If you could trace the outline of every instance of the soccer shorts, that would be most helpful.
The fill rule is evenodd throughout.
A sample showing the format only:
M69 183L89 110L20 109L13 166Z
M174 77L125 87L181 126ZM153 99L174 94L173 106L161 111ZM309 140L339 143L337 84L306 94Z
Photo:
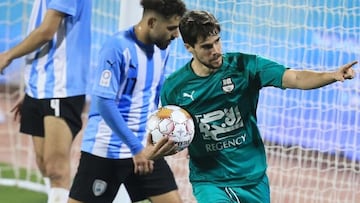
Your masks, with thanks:
M263 178L259 183L254 185L244 186L238 186L220 187L210 183L198 183L192 184L193 190L194 195L199 203L270 203L270 192L268 178L265 174Z
M31 135L36 136L44 137L44 117L49 115L58 117L63 118L69 127L72 133L73 137L75 137L82 127L82 122L81 115L84 107L85 101L85 95L76 96L64 98L40 99L31 98L29 95L25 95L20 111L21 115L20 122L20 132Z
M74 199L82 202L101 203L111 203L115 197L122 183L125 185L130 198L134 202L144 200L148 197L162 194L178 189L172 172L166 161L163 159L154 160L154 170L151 174L145 175L138 175L134 174L134 166L132 158L124 159L109 159L96 156L85 152L81 152L81 155L78 170L71 187L69 196Z

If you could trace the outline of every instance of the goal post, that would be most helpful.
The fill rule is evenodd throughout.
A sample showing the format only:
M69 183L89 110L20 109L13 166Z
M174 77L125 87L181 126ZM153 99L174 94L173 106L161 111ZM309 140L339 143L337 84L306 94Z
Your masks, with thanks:
M284 90L273 88L263 88L260 93L257 117L260 129L266 148L272 202L286 203L319 202L335 203L339 202L356 203L360 198L360 90L360 82L358 74L355 79L330 85L319 89L306 91L298 90ZM258 54L276 61L294 69L308 69L318 71L328 71L336 69L341 65L354 60L359 60L360 48L360 1L348 0L338 0L334 1L324 0L301 1L295 0L184 0L188 9L197 9L206 10L214 14L221 24L221 39L224 52L241 52ZM32 184L40 185L40 190L44 190L41 176L36 167L31 141L18 134L18 127L12 120L12 116L9 112L16 98L15 94L21 86L18 82L22 77L14 76L18 67L17 61L6 74L0 77L1 86L0 119L1 124L0 135L0 164L0 177L0 184L8 184L11 180L15 185ZM92 38L92 69L96 66L97 53L107 36L140 20L139 0L93 0ZM9 48L24 37L32 1L28 0L2 0L0 7L0 52ZM195 203L188 177L188 160L184 151L179 154L167 157L169 163L174 172L181 195L186 203ZM191 59L191 55L185 49L180 36L171 45L171 56L169 60L169 73L177 69ZM79 156L80 136L74 141L73 154L73 171L75 172ZM11 179L6 178L9 170L14 174ZM24 167L27 175L19 169ZM121 202L122 197L115 202ZM359 65L355 65L357 72Z

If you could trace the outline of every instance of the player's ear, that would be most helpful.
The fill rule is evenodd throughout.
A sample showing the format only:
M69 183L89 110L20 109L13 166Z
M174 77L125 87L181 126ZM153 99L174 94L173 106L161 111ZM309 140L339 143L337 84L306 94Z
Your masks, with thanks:
M156 19L155 17L150 17L147 21L148 27L150 28L154 28L155 27Z
M190 52L193 53L193 48L190 44L186 43L184 43L185 48Z

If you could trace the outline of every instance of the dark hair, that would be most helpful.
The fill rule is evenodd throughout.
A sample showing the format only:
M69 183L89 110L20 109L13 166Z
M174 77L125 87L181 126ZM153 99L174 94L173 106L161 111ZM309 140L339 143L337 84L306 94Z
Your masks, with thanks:
M141 2L140 3L144 10L145 13L148 10L152 10L158 13L164 17L167 18L169 18L175 15L182 16L183 16L186 11L186 7L183 1L181 0L141 0Z
M196 11L190 11L185 14L182 18L179 25L179 28L183 41L193 47L199 38L201 38L205 39L209 36L215 35L220 33L221 30L220 25L216 18L210 13L206 11L198 11L194 10Z

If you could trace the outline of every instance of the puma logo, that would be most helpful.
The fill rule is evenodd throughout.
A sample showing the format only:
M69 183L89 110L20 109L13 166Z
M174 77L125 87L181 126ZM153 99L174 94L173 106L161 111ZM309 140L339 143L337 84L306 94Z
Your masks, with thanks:
M115 65L115 62L111 62L110 60L105 61L112 67L113 65L114 63Z
M191 99L193 101L194 101L193 94L195 93L194 89L191 93L191 94L185 92L183 93L183 97L187 97Z

